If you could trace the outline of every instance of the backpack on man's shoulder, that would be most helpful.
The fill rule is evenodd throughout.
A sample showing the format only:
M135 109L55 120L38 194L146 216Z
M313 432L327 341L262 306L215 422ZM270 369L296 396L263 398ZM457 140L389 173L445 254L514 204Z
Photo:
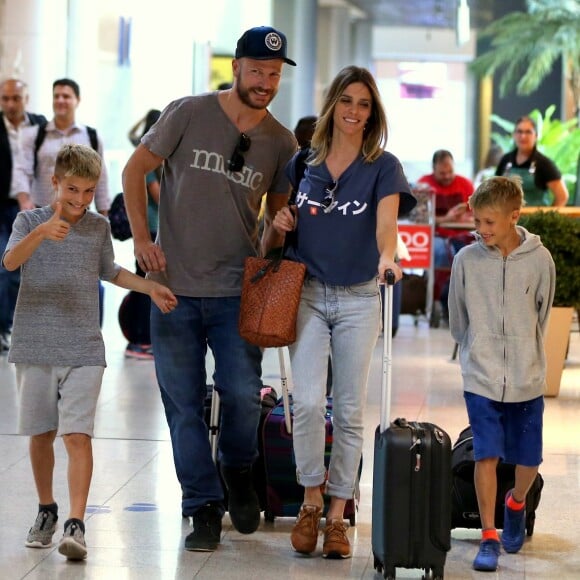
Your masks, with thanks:
M47 121L38 125L38 131L35 139L34 146L34 173L36 174L37 167L38 163L38 152L41 146L45 139L46 135L46 131ZM96 129L87 125L86 128L90 143L91 147L98 153L98 139Z
M113 199L108 215L112 237L118 240L124 241L132 237L130 225L125 206L123 192L119 192Z

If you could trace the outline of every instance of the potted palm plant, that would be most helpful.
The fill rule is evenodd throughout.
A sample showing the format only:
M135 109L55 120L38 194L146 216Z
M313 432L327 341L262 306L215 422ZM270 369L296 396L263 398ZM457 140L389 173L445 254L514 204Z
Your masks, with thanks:
M547 365L547 396L558 396L561 378L563 372L574 310L580 311L580 221L563 215L556 211L538 212L520 217L519 223L529 231L540 236L543 244L550 251L556 267L556 285L552 311L545 339L545 345Z

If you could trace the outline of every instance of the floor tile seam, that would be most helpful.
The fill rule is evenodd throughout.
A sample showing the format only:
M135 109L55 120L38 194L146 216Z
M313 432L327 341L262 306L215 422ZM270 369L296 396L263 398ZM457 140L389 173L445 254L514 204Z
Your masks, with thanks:
M0 470L0 475L5 472L9 472L12 468L16 467L23 462L28 462L29 455L27 447L21 456L9 464L3 464ZM0 437L2 436L0 433Z
M91 439L94 441L117 441L140 442L165 443L170 442L170 437L164 438L138 437L132 437L96 436Z

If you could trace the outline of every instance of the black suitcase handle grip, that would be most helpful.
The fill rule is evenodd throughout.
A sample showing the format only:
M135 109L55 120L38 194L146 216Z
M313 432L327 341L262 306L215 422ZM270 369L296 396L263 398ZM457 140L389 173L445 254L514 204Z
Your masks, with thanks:
M384 274L384 278L386 282L387 285L392 286L395 284L395 274L393 270L389 269L387 269Z

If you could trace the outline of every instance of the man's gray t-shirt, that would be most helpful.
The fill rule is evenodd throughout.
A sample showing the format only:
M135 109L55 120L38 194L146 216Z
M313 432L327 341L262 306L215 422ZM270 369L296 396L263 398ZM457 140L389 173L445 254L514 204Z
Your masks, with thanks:
M32 255L21 267L21 282L15 312L9 362L56 366L105 366L105 348L99 324L99 302L98 279L109 281L116 277L121 268L115 262L108 219L89 210L77 223L72 225L66 238L60 242L44 240ZM39 225L52 217L54 212L50 205L41 208L19 213L14 223L7 250L13 247Z
M155 278L167 284L175 294L192 297L220 297L240 295L244 258L258 254L258 233L257 218L265 192L289 195L289 183L284 169L297 147L294 136L269 113L257 126L246 132L252 141L249 150L242 153L245 163L240 172L232 173L226 167L240 136L240 132L224 112L218 101L217 92L203 95L183 98L169 104L159 120L142 139L143 146L165 159L160 194L158 242L167 259L166 278L156 274Z

